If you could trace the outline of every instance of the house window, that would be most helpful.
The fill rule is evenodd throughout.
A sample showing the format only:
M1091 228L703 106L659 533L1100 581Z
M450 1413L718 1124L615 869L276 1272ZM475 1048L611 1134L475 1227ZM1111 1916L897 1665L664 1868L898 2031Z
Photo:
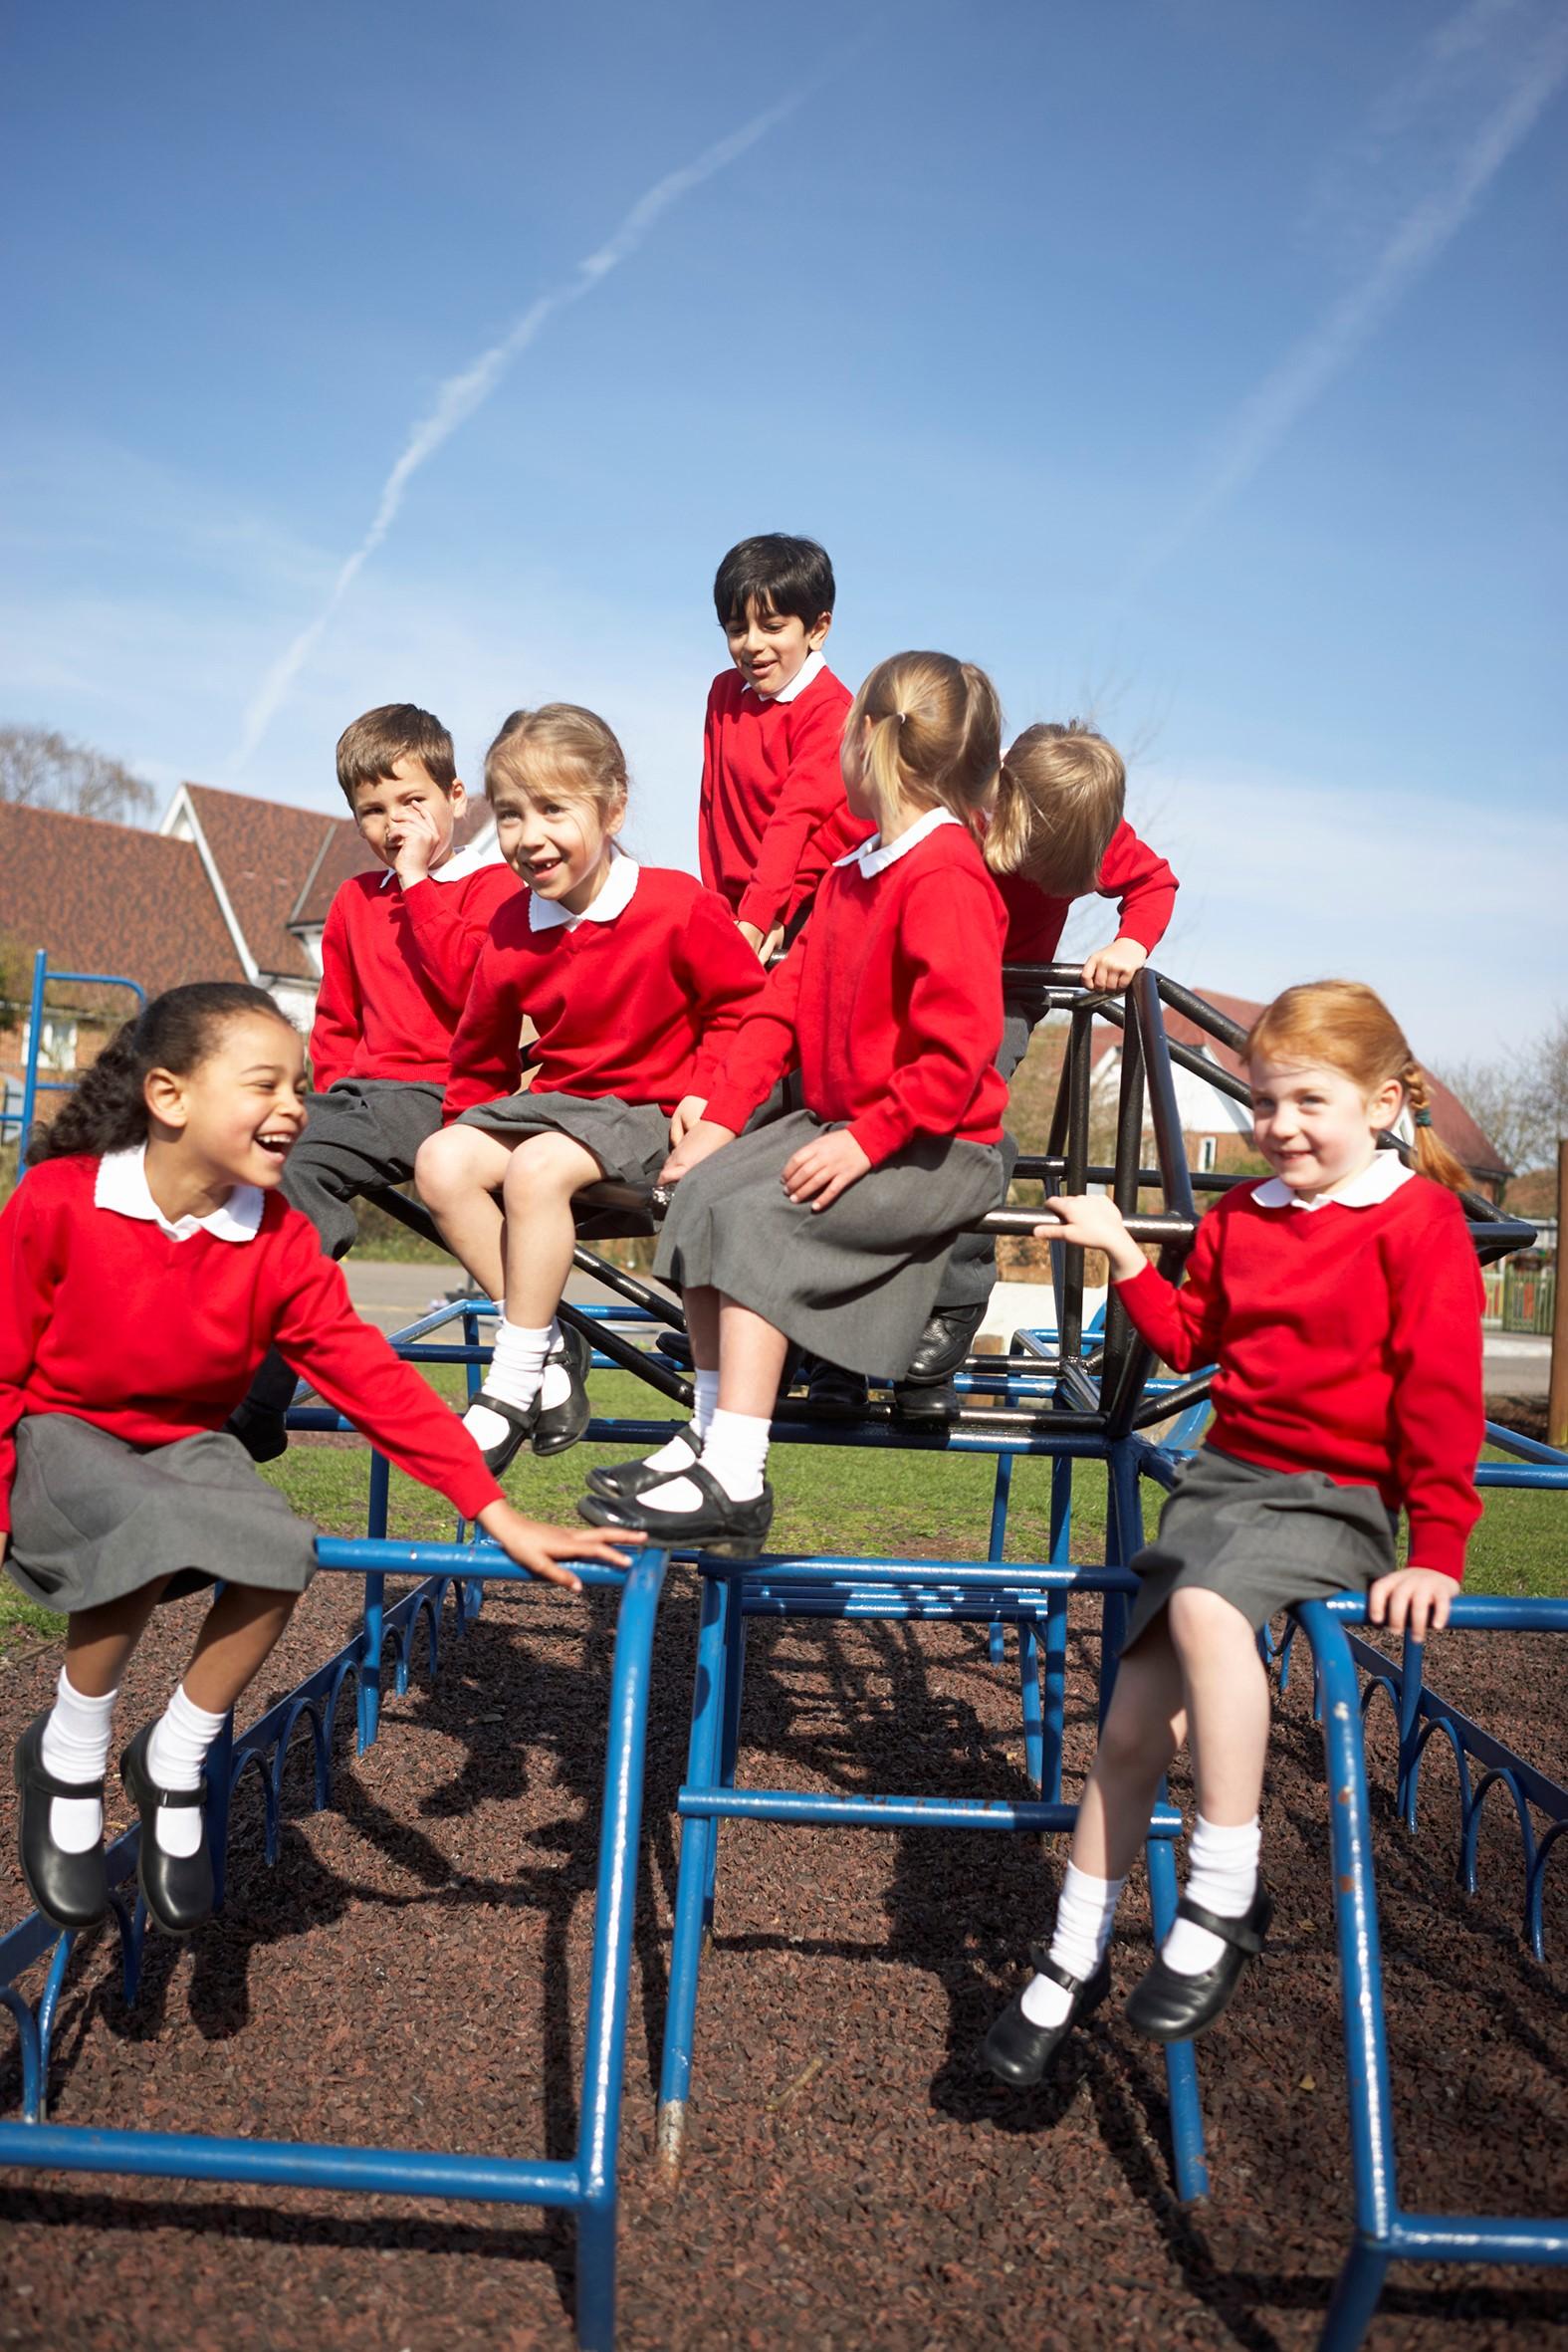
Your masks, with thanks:
M76 1020L64 1015L46 1013L41 1020L38 1061L40 1068L57 1071L76 1070L79 1027ZM30 1051L31 1021L23 1024L22 1056L25 1062Z
M1198 1171L1202 1173L1212 1172L1216 1168L1217 1150L1217 1138L1212 1135L1206 1135L1199 1138L1198 1157Z

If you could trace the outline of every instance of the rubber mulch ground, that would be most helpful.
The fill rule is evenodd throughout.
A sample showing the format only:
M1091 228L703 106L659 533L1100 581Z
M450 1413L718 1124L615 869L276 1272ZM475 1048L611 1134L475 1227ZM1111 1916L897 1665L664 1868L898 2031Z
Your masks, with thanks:
M1278 1898L1274 1948L1201 2054L1214 2195L1187 2211L1171 2195L1161 2059L1113 2013L1073 2046L1047 2094L1009 2095L978 2073L976 2045L1051 1908L1060 1849L1013 1837L726 1828L715 1947L705 1969L688 2158L678 2191L660 2186L652 2162L653 2099L674 1880L674 1823L694 1635L693 1579L674 1576L659 1636L622 2144L621 2340L625 2347L1000 2348L1224 2346L1258 2352L1313 2344L1348 2233L1349 2181L1319 1743L1300 1685L1281 1703L1265 1809L1267 1867ZM240 1800L227 1910L184 1950L155 1946L138 2005L124 2009L107 1937L84 1950L62 2004L52 2110L60 2121L566 2156L573 2133L612 1617L606 1602L498 1597L435 1680L389 1702L379 1744L339 1771L340 1810L311 1814L302 1755L279 1867L264 1867L259 1796ZM1 2190L0 2342L19 2346L342 2347L344 2352L562 2352L570 2343L570 2232L547 2218L284 2192L60 2178ZM1519 1842L1501 1803L1483 1841L1481 1898L1456 1890L1454 1768L1434 1750L1416 1842L1380 1803L1378 1854L1403 2201L1419 2209L1550 2216L1568 2211L1568 1872L1548 1873L1548 1967L1536 1966L1516 1937ZM962 1627L758 1625L751 1635L743 1779L814 1787L1026 1793L1010 1678ZM1395 2271L1371 2342L1402 2348L1568 2347L1561 2272L1405 2269ZM1437 1685L1563 1777L1568 1645L1445 1635L1432 1662ZM256 1700L280 1695L351 1627L346 1585L319 1580ZM119 1721L128 1734L178 1674L199 1601L170 1608L136 1658ZM0 1673L0 1736L8 1743L51 1693L58 1653L42 1647ZM1069 1770L1081 1771L1090 1747L1092 1643L1074 1633ZM1125 1900L1117 1983L1125 1991L1150 1953L1142 1872ZM1372 1764L1386 1792L1391 1741L1380 1705ZM13 1876L2 1916L27 1908Z

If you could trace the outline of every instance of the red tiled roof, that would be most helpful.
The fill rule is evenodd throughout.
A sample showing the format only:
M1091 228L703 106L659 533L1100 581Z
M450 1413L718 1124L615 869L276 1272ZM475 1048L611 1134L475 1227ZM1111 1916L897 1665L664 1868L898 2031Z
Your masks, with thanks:
M1498 1149L1455 1094L1429 1071L1427 1075L1434 1130L1469 1173L1476 1178L1504 1177L1510 1174ZM1232 1075L1245 1075L1239 1057L1170 1006L1164 1008L1167 1034L1175 1042L1203 1052ZM1237 999L1215 991L1198 989L1194 993L1241 1028L1249 1029L1264 1009L1260 1003ZM1119 1041L1119 1032L1109 1028L1096 1032L1094 1061Z
M50 811L0 804L0 931L11 948L25 951L26 971L18 975L12 955L11 990L29 985L32 954L43 946L55 966L133 979L151 995L178 984L205 979L244 980L245 974L194 844L117 823Z
M250 952L263 973L313 981L316 971L304 946L287 928L314 872L331 863L337 880L376 864L348 818L337 818L193 783L184 787Z

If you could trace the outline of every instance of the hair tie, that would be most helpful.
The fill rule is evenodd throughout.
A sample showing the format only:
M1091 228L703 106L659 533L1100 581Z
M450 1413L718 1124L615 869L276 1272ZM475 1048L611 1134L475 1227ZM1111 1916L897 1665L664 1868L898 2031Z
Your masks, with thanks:
M902 709L897 709L894 714L900 726L905 722L907 715L906 711Z
M1432 1127L1433 1119L1430 1109L1422 1108L1413 1113L1414 1124L1418 1127Z

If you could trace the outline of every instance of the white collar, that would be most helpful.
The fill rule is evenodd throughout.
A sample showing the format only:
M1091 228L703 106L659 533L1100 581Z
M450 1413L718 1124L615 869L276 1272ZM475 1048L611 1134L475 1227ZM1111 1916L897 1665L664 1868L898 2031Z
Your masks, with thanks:
M766 695L748 682L745 690L753 692L761 702L782 704L790 702L802 693L826 667L824 653L818 648L808 653L800 668L787 683L772 695Z
M612 840L610 844L610 866L605 880L593 901L581 913L572 913L559 902L548 900L531 891L529 895L530 928L536 931L556 927L572 928L584 920L600 923L612 922L623 912L633 896L640 872L639 862L621 850Z
M928 812L890 844L882 846L880 834L873 834L867 841L834 862L839 866L857 863L865 880L873 878L942 825L959 823L960 820L948 809L939 807Z
M155 1223L168 1238L180 1243L203 1231L226 1242L242 1244L253 1241L262 1220L265 1198L262 1188L242 1183L235 1186L227 1201L204 1218L187 1216L172 1224L165 1218L151 1195L144 1170L145 1143L102 1156L95 1184L95 1205L120 1215Z
M473 844L452 853L441 865L432 869L424 878L438 884L465 880L474 873L504 861L495 848L483 852ZM389 866L380 885L383 889L397 881L395 870Z
M1366 1168L1333 1191L1310 1198L1298 1196L1278 1178L1269 1179L1253 1188L1254 1201L1267 1208L1292 1207L1310 1212L1335 1205L1359 1208L1383 1203L1416 1174L1395 1150L1379 1148Z

